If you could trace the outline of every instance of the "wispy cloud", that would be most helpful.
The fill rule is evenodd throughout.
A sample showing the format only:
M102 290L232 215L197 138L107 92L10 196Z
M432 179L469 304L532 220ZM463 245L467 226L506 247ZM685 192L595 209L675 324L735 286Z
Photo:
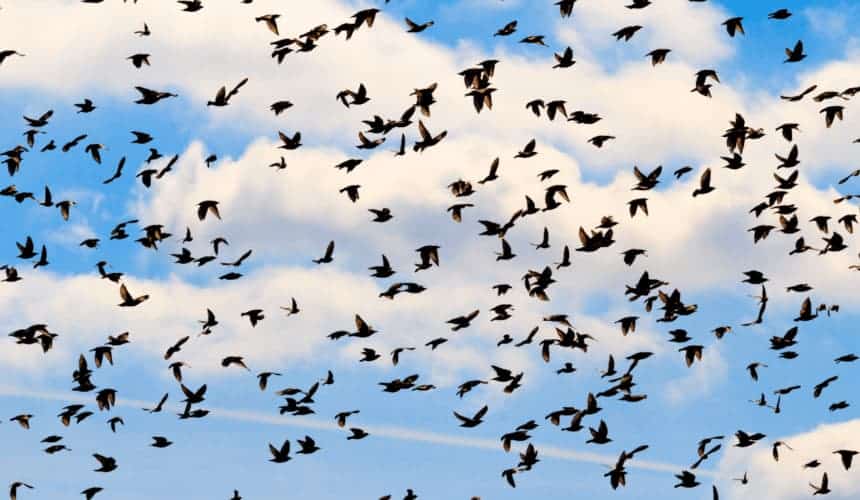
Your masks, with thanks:
M504 452L498 440L471 438L396 426L361 425L373 437L454 447L461 447L498 452ZM325 431L343 432L335 423L312 418L287 418L251 411L220 408L206 406L210 413L209 417L239 422L292 427ZM533 443L541 456L562 460L612 466L617 462L617 457L608 455L563 448L537 443ZM93 398L71 393L22 389L10 386L0 386L0 396L70 403L91 403ZM626 467L659 472L679 472L687 467L664 462L634 459L627 462ZM119 398L116 404L121 407L138 408L153 407L157 402L132 399ZM180 413L184 407L174 404L166 404L164 409ZM696 474L708 477L716 477L716 472L699 469Z

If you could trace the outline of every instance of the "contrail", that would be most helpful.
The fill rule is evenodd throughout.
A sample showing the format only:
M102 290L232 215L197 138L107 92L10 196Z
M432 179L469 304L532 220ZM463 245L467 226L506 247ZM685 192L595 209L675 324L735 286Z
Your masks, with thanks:
M467 438L434 432L418 430L403 427L362 425L362 429L377 437L404 441L428 443L445 446L460 447L504 452L499 441L479 438ZM207 407L210 413L207 418L213 418L270 425L285 426L328 431L343 431L333 422L303 417L296 420L252 411ZM564 460L612 466L616 463L617 457L603 454L566 449L544 444L534 443L541 456ZM80 394L48 391L30 391L7 386L0 386L0 396L78 403L90 403L93 399ZM677 473L689 467L670 463L634 459L626 463L627 468L664 472ZM142 408L156 406L153 402L123 398L117 400L117 406ZM715 471L697 469L696 474L702 476L719 477ZM164 409L179 412L184 408L180 405L168 404Z

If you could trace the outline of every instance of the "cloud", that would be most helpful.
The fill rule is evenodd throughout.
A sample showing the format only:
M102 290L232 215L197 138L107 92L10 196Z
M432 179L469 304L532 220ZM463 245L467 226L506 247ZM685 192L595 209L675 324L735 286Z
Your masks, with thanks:
M457 351L440 350L429 358L436 382L451 384L457 380L447 366L475 366L482 349L493 346L503 332L523 336L542 314L570 312L578 329L600 333L599 356L647 350L660 353L655 334L647 329L624 339L615 328L604 327L620 317L639 312L621 299L621 293L644 269L678 287L695 302L715 292L748 295L752 290L739 284L743 269L762 269L771 279L770 315L798 309L802 298L775 292L805 279L821 291L820 300L850 304L857 300L843 274L854 257L849 254L788 256L795 238L777 234L750 250L749 226L777 220L770 213L757 220L746 212L766 194L773 181L769 170L751 166L776 163L769 152L786 145L776 134L748 145L745 159L752 165L735 173L713 166L716 193L695 200L690 194L698 181L697 174L648 194L651 215L630 220L625 205L635 181L630 173L618 173L608 183L587 182L580 161L550 143L538 143L539 156L526 161L511 159L519 145L480 132L447 138L441 147L400 160L387 151L374 152L350 175L332 167L352 154L347 150L309 146L290 153L287 170L281 172L266 167L281 154L270 139L257 139L238 158L225 158L209 169L202 162L208 147L200 141L190 144L171 173L148 190L138 186L132 212L145 223L163 223L177 235L189 226L196 240L187 246L195 256L209 252L208 241L217 236L230 236L229 256L252 247L251 270L262 261L273 267L251 279L255 289L282 270L286 282L318 283L317 271L305 270L331 239L337 241L334 268L349 278L342 283L351 299L335 304L343 310L358 312L374 322L418 321L416 326L427 333L421 341L386 335L375 341L381 353L401 345L420 344L445 333L439 330L444 320L480 307L484 312L475 330L481 343L460 342ZM564 244L576 248L578 227L594 227L605 214L619 219L616 249L643 248L649 252L630 270L617 258L573 253L575 288L562 283L553 289L554 301L543 305L522 297L493 297L489 284L509 282L525 268L538 269L557 259ZM514 266L494 262L493 252L498 250L498 238L475 238L479 230L476 219L503 220L524 204L524 193L541 203L544 184L535 174L552 167L561 171L550 182L567 185L573 202L553 212L539 214L510 232L507 239L519 256ZM377 263L385 253L398 271L395 280L416 280L429 288L427 293L389 303L375 297L385 287L368 283L366 268ZM457 178L481 179L494 156L501 156L500 181L480 186L461 224L454 223L444 211L454 201L445 187ZM668 387L668 398L677 400L694 386L703 397L727 375L717 350L708 348L709 361L688 380ZM801 185L789 195L790 202L803 207L806 214L844 215L842 206L832 204L835 190L814 188L801 175ZM442 267L411 276L414 249L427 243L441 244ZM265 303L267 311L295 296L315 310L329 292L315 298L310 285L308 291L271 288ZM488 307L510 301L515 307L515 319L496 328L488 327ZM222 220L197 221L196 204L203 199L219 199ZM552 250L532 253L528 244L539 240L542 226L551 228ZM595 317L584 309L594 296L609 297L609 312ZM395 219L385 224L372 223L368 208L390 207ZM361 199L354 205L338 190L352 183L361 185ZM340 315L340 323L326 322L316 331L331 331L349 326L352 312ZM182 279L201 280L201 271L181 267L176 271ZM257 306L256 301L240 292L226 302ZM264 352L262 360L290 359L287 352L276 350ZM748 314L723 320L736 323L751 320L756 305L751 298ZM817 270L814 276L787 272L799 263ZM355 344L340 354L343 361L357 359L360 346ZM224 353L235 351L239 345L231 342L220 344ZM742 248L747 262L741 270L736 263ZM323 318L339 309L322 306ZM681 363L681 355L670 351L673 362ZM816 245L814 232L807 234L808 243ZM670 184L668 166L662 181ZM510 362L525 368L518 356ZM359 282L365 292L353 294ZM439 300L441 290L448 294L444 302ZM203 312L205 300L195 306ZM210 280L216 276L201 269Z
M438 81L433 128L450 129L452 135L477 130L489 135L524 143L533 135L566 145L590 165L606 168L633 157L643 162L655 162L666 156L700 157L716 149L706 139L717 135L724 121L714 109L738 109L740 96L722 87L713 102L690 93L698 59L683 57L654 69L644 59L610 70L597 55L586 57L570 70L554 70L549 48L525 57L501 48L491 55L464 42L456 51L405 33L399 21L382 14L371 31L361 31L350 41L328 34L311 54L290 54L280 67L268 56L270 35L241 4L218 4L189 15L145 4L132 7L115 4L100 6L113 20L111 30L103 30L89 5L69 4L51 7L29 4L12 7L0 20L0 27L34 57L23 58L2 85L73 96L86 91L130 101L136 97L132 85L179 91L180 99L159 104L160 112L193 118L207 111L203 125L238 129L255 136L261 127L303 131L307 143L351 143L361 120L376 114L393 118L414 102L409 92ZM654 33L682 37L683 41L665 40L680 51L704 52L709 61L725 51L723 37L702 39L701 34L715 31L703 27L717 16L712 7L695 8L679 0L672 5L656 4L641 14L667 24L655 23ZM490 57L499 59L494 110L476 115L457 72ZM552 123L526 115L524 105L535 98L568 100L569 107L600 113L606 119L595 126L576 126L563 121ZM349 17L352 11L332 0L326 0L293 12L283 31L295 34L325 22L331 27ZM580 12L586 26L618 23L630 13L625 8L597 9L584 3ZM226 109L212 109L205 106L221 85L231 85L246 76L250 81ZM372 100L368 105L347 110L333 97L339 90L356 87L365 82ZM89 33L86 51L55 51L57 42L77 39L82 31ZM122 63L128 55L142 51L152 54L152 66L138 70ZM586 142L591 136L608 132L618 137L617 143L600 152ZM269 104L283 98L296 104L280 118L268 111ZM131 33L139 27L145 18L157 36L140 39ZM26 28L38 19L49 36L37 35ZM407 56L397 58L395 69L387 54L394 49ZM212 32L231 44L212 42ZM691 41L701 39L712 53ZM236 60L243 60L241 71L236 68ZM696 36L685 36L686 30L696 31Z
M843 37L847 34L848 21L858 13L856 5L847 2L841 1L828 6L828 8L820 7L806 7L802 12L812 29L816 34L842 41Z
M430 356L426 349L415 356L439 383L454 384L461 370L472 370L503 332L523 336L543 314L569 312L578 328L600 334L598 354L658 350L651 328L624 339L610 322L642 307L623 300L622 291L647 269L705 306L716 293L741 294L739 267L764 268L776 290L800 280L813 281L823 300L855 305L858 297L844 274L853 254L788 256L794 237L776 234L750 250L749 226L777 221L771 212L757 220L747 213L773 187L774 152L790 148L772 129L781 122L798 121L803 165L800 184L787 198L803 209L801 221L810 244L821 244L808 219L817 214L844 215L850 209L832 203L836 190L815 187L816 176L829 175L847 155L857 117L848 109L845 121L825 130L818 103L787 104L729 81L715 87L713 100L689 92L697 69L731 58L732 50L721 31L722 9L679 1L656 4L638 17L621 6L577 5L576 29L557 27L560 39L599 49L583 53L572 70L553 70L550 49L525 56L502 49L489 53L464 42L454 49L405 35L399 21L381 15L372 32L363 29L350 43L329 34L312 54L291 54L281 67L268 57L270 34L239 4L212 4L194 17L147 4L138 6L104 5L113 22L109 31L85 4L69 3L48 7L38 3L14 5L0 19L0 28L32 55L17 61L2 85L70 96L85 92L131 101L133 83L179 91L181 98L152 110L173 121L207 111L194 137L207 137L215 126L243 132L254 140L235 158L224 158L209 170L202 164L206 151L217 143L200 140L189 145L172 172L148 190L137 187L131 209L145 223L161 223L178 236L189 226L196 239L188 247L196 255L207 255L212 237L229 238L228 256L254 248L243 280L227 284L217 281L216 263L202 269L171 268L167 276L129 277L129 288L154 297L137 311L118 310L116 287L94 277L36 273L0 296L0 302L23 310L10 329L47 318L62 336L54 356L65 359L132 324L148 334L131 333L149 357L159 356L177 337L197 334L195 319L212 306L224 325L206 341L212 350L196 350L197 339L184 354L198 373L223 373L216 361L227 354L245 355L254 367L328 354L352 363L361 343L331 344L324 335L350 326L356 312L383 331L378 340L379 352L449 334L443 320L481 308L480 324ZM357 153L351 148L362 118L399 115L413 100L409 91L439 81L430 129L450 131L442 146L401 159L392 157L394 136L350 175L331 167ZM556 261L564 244L576 247L578 228L593 228L607 214L620 221L614 248L595 255L574 253L573 268L556 272L561 282L551 290L554 301L544 305L524 296L517 283L525 269L539 269ZM549 182L567 185L573 203L518 224L508 238L519 258L512 263L495 263L498 238L477 238L479 219L502 221L523 206L526 193L540 204L546 185L536 175L550 168L560 172ZM489 56L501 59L493 82L498 89L493 110L475 114L456 72ZM748 144L745 169L734 173L721 168L725 147L721 135L736 112L745 113L751 126L766 128L767 138ZM460 178L478 181L496 156L501 157L501 181L479 187L462 225L451 221L445 210L453 201L445 186ZM384 253L394 262L399 279L420 281L429 292L388 302L377 298L383 286L367 277L367 269ZM651 215L632 219L626 213L634 163L647 171L665 162L662 188L647 194ZM349 18L353 10L331 0L293 11L283 29L291 34ZM598 112L605 119L592 127L534 117L523 106L534 98L567 100L568 109ZM787 92L813 82L841 90L860 77L852 56L798 76ZM691 378L667 389L671 395L714 386L708 376L726 374L718 356L712 357L716 370L698 369ZM441 243L442 267L414 275L415 247ZM250 80L228 109L204 107L219 87L244 77ZM371 104L345 110L333 94L366 82ZM277 130L303 131L307 147L282 154L274 140ZM616 44L607 33L640 19L649 27L631 44ZM508 300L515 306L515 319L501 326L489 326L487 308ZM223 220L197 221L194 207L205 198L219 200ZM712 168L717 192L699 199L690 196L704 167ZM153 67L115 69L129 54L144 50L153 53ZM337 240L335 265L314 270L310 264L330 240ZM678 54L655 68L643 56L648 49L669 44ZM630 269L622 265L617 250L644 247L649 254ZM491 357L521 368L531 361L522 352L499 349ZM253 331L238 312L263 306L268 319ZM537 137L539 156L527 161L512 159L516 151L532 137ZM295 295L305 311L296 318L278 318L278 308ZM383 225L370 222L368 208L391 207L396 219ZM553 246L549 252L531 252L543 226L551 227ZM519 295L496 298L488 286L505 281L517 287ZM361 201L352 205L338 190L350 183L361 184ZM585 141L598 133L610 133L618 139L599 151ZM297 105L277 119L266 108L282 97ZM691 163L695 172L680 182L671 182L670 173L682 163ZM157 254L143 252L149 264L180 248L175 237ZM774 294L772 307L798 307L800 300L786 294ZM607 298L607 314L588 314L587 303L596 297ZM145 18L158 37L138 39L131 34ZM79 39L88 32L87 50L55 50ZM283 173L266 167L283 154L288 165ZM23 369L33 361L16 355L7 355L12 365ZM414 335L396 331L399 324L414 324ZM38 18L47 20L39 32L29 29ZM55 292L48 300L36 300L47 287ZM295 342L281 342L285 324Z
M719 347L715 345L711 348L706 348L703 352L703 358L690 367L690 373L681 378L673 380L666 384L666 397L670 403L675 405L695 401L712 394L716 385L725 380L728 374L728 366L720 351Z
M758 497L765 497L775 500L794 500L808 497L813 492L808 483L820 484L822 473L827 472L830 480L831 498L856 498L860 491L860 483L854 470L845 471L835 450L850 449L852 441L860 432L860 420L855 419L839 423L821 425L802 433L781 437L774 437L773 441L783 441L792 447L794 451L782 449L778 463L773 460L769 446L760 445L748 450L730 448L720 462L718 470L721 476L741 477L746 470L750 479L749 485L722 490L727 499ZM803 465L814 459L820 460L822 466L812 469L804 469Z
M362 424L362 428L370 434L372 439L381 438L459 448L465 447L490 451L504 452L498 440L471 438L396 426L378 426ZM305 417L299 418L291 418L250 411L210 407L206 406L210 413L209 418L225 419L238 422L279 426L287 426L324 431L343 432L334 422ZM616 463L617 457L597 453L568 449L539 443L534 445L539 451L540 456L560 460L589 463L612 466ZM76 394L44 391L24 390L9 386L1 386L0 395L24 398L71 403L87 403L91 400ZM626 461L627 468L666 472L674 472L683 468L677 465L656 461L637 459ZM116 404L120 407L142 408L155 406L156 402L119 398ZM183 406L168 403L165 407L165 411L182 412ZM699 473L704 476L712 476L713 472L701 469Z
M730 15L718 5L706 4L692 4L686 0L667 0L660 2L654 2L645 9L637 10L628 9L625 2L602 3L592 2L581 2L576 4L572 21L559 21L560 37L572 41L575 49L605 60L619 59L626 61L644 58L646 53L657 48L668 48L672 50L670 59L677 58L691 65L710 66L729 58L736 52L720 24ZM610 34L630 25L638 25L643 27L630 42L618 42Z

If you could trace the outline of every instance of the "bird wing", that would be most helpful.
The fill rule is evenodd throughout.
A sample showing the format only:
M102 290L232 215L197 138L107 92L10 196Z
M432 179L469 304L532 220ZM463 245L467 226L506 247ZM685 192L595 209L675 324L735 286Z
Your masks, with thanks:
M239 89L245 85L248 81L248 78L244 78L232 89L227 97L228 98L234 95L238 94Z
M419 132L422 137L423 141L427 141L433 138L432 137L421 120L419 120Z

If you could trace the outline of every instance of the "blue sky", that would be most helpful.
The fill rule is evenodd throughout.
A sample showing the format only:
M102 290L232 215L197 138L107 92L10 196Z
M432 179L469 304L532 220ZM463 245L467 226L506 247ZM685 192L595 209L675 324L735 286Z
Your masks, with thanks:
M658 0L641 12L580 0L571 19L561 19L551 1L391 0L372 29L362 28L350 43L328 34L310 54L290 54L282 66L267 57L272 36L253 17L280 12L281 36L293 36L324 22L331 28L372 2L326 0L316 5L258 0L247 6L208 1L200 14L184 14L167 1L92 5L55 0L36 6L10 0L0 11L1 46L27 53L0 65L3 150L24 142L21 117L56 111L19 173L3 182L40 197L48 184L56 200L76 200L69 222L55 209L5 198L0 262L16 266L25 280L0 287L7 331L44 322L60 335L49 354L8 340L3 354L2 417L33 413L30 431L5 421L0 432L10 451L0 458L5 480L33 483L19 498L65 498L95 484L106 489L99 498L227 498L237 488L245 499L401 497L411 487L422 498L710 498L711 483L727 498L804 498L825 469L831 473L835 498L850 498L860 490L860 481L841 470L827 446L860 447L857 407L830 413L829 404L852 398L856 367L831 361L860 347L851 332L856 318L855 241L834 220L858 208L830 201L853 187L834 183L855 168L851 148L858 127L848 100L845 121L825 130L817 103L786 104L777 98L815 83L838 91L860 82L854 26L860 13L850 2L802 1L767 2ZM789 202L798 204L806 243L819 247L821 234L805 220L826 212L851 247L839 255L787 257L795 236L776 233L754 247L748 227L777 220L770 214L757 221L746 211L773 187L774 155L792 147L772 129L790 119L801 123L802 181ZM399 130L377 152L356 151L356 131L374 113L393 118L412 102L409 91L440 81L429 129L450 134L427 153L393 159ZM600 446L585 443L589 432L563 433L542 417L564 405L583 407L586 395L607 388L600 375L610 353L624 370L624 356L644 350L655 354L636 368L636 394L649 394L640 404L601 398L602 412L585 420L586 428L606 420L613 442ZM518 283L523 272L557 262L563 245L578 246L577 227L592 227L609 212L621 221L614 246L591 255L574 252L572 268L560 270L547 303L528 298ZM519 224L508 238L518 257L496 264L497 238L478 237L478 219L503 221L529 196L541 203L544 189L536 173L555 167L573 202ZM124 329L132 332L132 344L115 349L115 365L94 370L96 386L117 388L119 405L109 413L95 410L94 395L70 392L76 357ZM644 270L680 289L698 313L666 325L621 294ZM506 332L518 340L537 324L540 339L555 335L542 316L567 312L577 329L597 337L589 353L554 349L551 363L541 361L537 342L525 348L494 345ZM673 489L674 476L694 461L699 438L739 430L767 433L765 441L748 450L720 452L702 466L697 490ZM499 476L518 456L487 445L531 418L540 423L532 441L543 454L534 470L517 474L514 490ZM186 361L185 385L207 384L207 419L178 421L180 392L161 353L184 334L193 338L175 359ZM196 237L187 247L197 256L210 254L209 239L227 237L219 262L253 249L236 282L218 281L223 265L180 266L171 262L187 226ZM499 59L494 109L476 115L455 72L488 57ZM784 334L807 294L815 303L840 304L841 312L800 326L799 358L788 361L769 349L768 337ZM721 134L737 112L769 136L748 146L745 169L736 173L719 168L726 151ZM278 416L277 388L311 386L331 369L337 382L319 391L314 416ZM525 101L566 98L569 110L599 111L605 121L591 127L539 120L524 109ZM458 178L478 181L496 155L502 158L500 181L479 187L459 225L444 210L455 201L445 186ZM165 159L180 154L175 170L146 190L136 177L151 147L131 144L131 130L147 131ZM652 215L628 218L632 165L648 170L663 164L662 184L648 195ZM490 363L526 371L523 388L508 396L494 383L458 399L455 386L468 379L490 377ZM117 222L163 223L173 235L157 252L139 247L137 225L123 242L107 239ZM132 311L120 310L117 286L97 278L98 259L124 274L131 292L154 297ZM285 464L269 464L267 446L308 435L323 449ZM628 464L628 487L610 490L604 463L641 444L651 447ZM764 325L741 327L755 316L758 287L739 283L749 268L765 271L770 299ZM667 331L684 327L705 348L704 361L688 369ZM330 342L325 335L351 326L357 312L382 332L370 340ZM27 235L48 247L50 266L36 270L15 255ZM696 70L713 66L722 77L712 100L689 94ZM383 394L378 383L416 373L436 390ZM422 282L429 291L388 302L376 296L395 280ZM82 397L96 415L65 429L54 415ZM441 267L413 274L415 247L441 244ZM220 85L233 85L247 75L249 83L224 110L205 106ZM355 443L333 425L335 413L356 409L350 424L370 430L370 437ZM797 383L803 389L783 397L780 415L747 401ZM344 109L333 95L366 81L372 102ZM180 95L152 106L133 105L137 83ZM610 32L637 20L651 15L641 36L626 44L613 42ZM717 192L690 202L700 170L713 168ZM220 200L223 220L197 221L194 206L203 199ZM460 429L451 411L470 414L488 404L486 423L474 429ZM444 321L477 308L482 312L473 327L452 335ZM374 280L366 270L385 253L399 273L391 280ZM783 49L802 39L810 57L798 65L783 64ZM552 57L570 44L579 63L569 70L550 70ZM277 132L300 131L305 145L298 151L278 150ZM665 65L652 68L643 55L663 42L674 51ZM52 138L59 146L81 133L89 136L70 153L37 151ZM38 440L59 433L72 451L48 456ZM718 23L742 15L747 35L730 39ZM208 306L222 323L210 337L196 336ZM119 470L98 475L92 452L117 457ZM136 70L120 56L151 50L153 67ZM170 411L152 416L139 409L168 391ZM514 303L514 320L491 323L490 306ZM371 223L366 209L390 206L396 219L383 225ZM779 464L767 458L777 438L795 446ZM219 366L225 355L243 355L253 373ZM649 250L629 269L617 254L630 246ZM352 205L337 189L352 182L362 184L361 201ZM418 35L404 33L404 16L436 25ZM540 155L531 161L511 158L534 136ZM623 338L615 319L640 315L638 330ZM258 390L253 372L281 371L265 393ZM330 168L347 157L366 159L353 175ZM264 307L265 321L253 330L239 312ZM332 238L337 242L334 264L312 265ZM549 49L515 43L526 34L545 34ZM599 132L619 136L600 151L585 141ZM375 347L384 357L373 364L357 362L362 347ZM288 319L277 308L296 296L303 312ZM101 166L82 151L90 143L106 144ZM391 348L415 346L395 368L386 357ZM267 105L284 98L297 105L278 118ZM505 40L491 33L516 18L519 31ZM76 114L73 105L88 96L99 108L91 114ZM788 22L767 20L767 13L783 6L795 14ZM813 400L812 386L833 374L840 379ZM544 225L551 229L552 249L534 251ZM768 364L755 383L744 368L754 360ZM122 156L128 160L122 178L103 186ZM786 293L785 287L804 281L816 287L810 294ZM508 296L496 298L490 286L503 281L515 286ZM163 451L147 446L155 434L176 443ZM813 472L791 468L814 458L826 464ZM435 352L421 346L439 335L451 339ZM118 414L127 424L111 434L104 421ZM676 182L671 171L689 163L695 172ZM132 35L145 20L154 31L147 40ZM566 360L579 369L572 376L554 374ZM77 245L88 236L102 239L95 251ZM282 155L289 165L282 173L266 167ZM718 341L710 331L729 324L734 331ZM731 480L748 469L752 483L745 488ZM201 162L211 152L219 158L209 170Z

